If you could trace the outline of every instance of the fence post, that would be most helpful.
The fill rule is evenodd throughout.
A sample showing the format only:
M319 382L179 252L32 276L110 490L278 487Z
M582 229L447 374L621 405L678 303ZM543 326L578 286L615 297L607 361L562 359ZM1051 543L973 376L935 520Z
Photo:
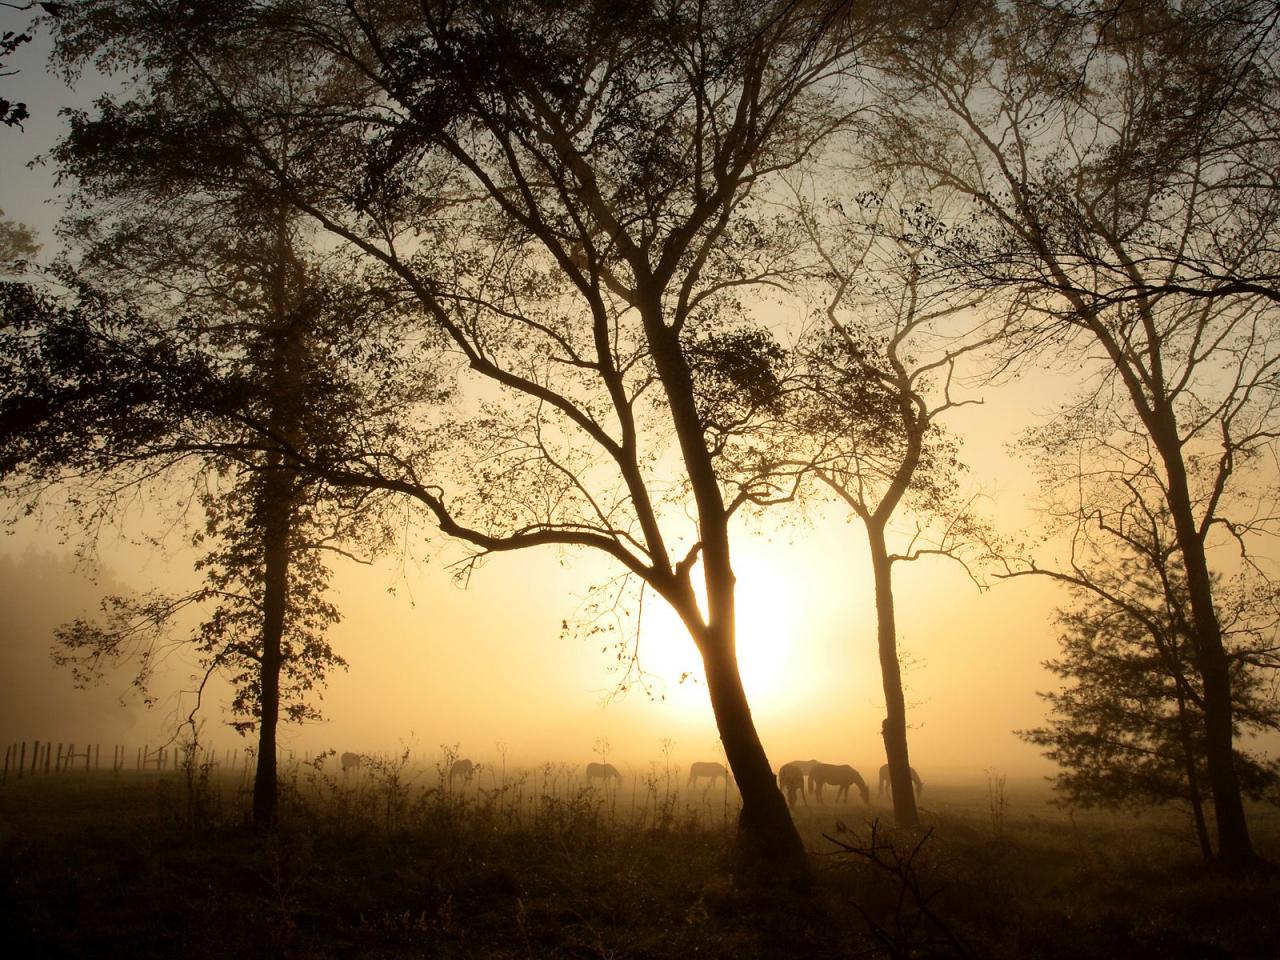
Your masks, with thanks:
M10 756L14 745L10 744L6 746L3 774L0 783L7 783L7 779L10 762Z
M38 761L40 741L34 741L33 752L33 764L30 772L33 776L37 772L39 760Z
M21 743L21 756L17 770L17 778L21 779L24 773L25 763L26 743L25 740Z

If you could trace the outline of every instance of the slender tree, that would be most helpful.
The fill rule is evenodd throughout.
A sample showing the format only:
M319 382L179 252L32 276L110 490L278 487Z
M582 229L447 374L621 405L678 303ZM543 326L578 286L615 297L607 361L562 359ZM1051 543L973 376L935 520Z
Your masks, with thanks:
M920 255L927 246L909 241L905 218L914 221L913 230L942 230L942 222L917 201L909 212L890 195L868 192L847 204L829 200L825 210L805 202L799 210L829 290L823 321L801 348L804 369L790 403L789 424L798 429L797 448L811 451L793 463L813 476L860 520L867 538L875 586L877 646L887 710L882 730L892 786L896 822L907 828L918 824L907 742L907 713L901 673L892 573L895 563L942 555L963 562L986 539L970 503L958 496L960 467L955 442L944 432L941 420L950 409L976 401L956 399L952 391L957 363L998 338L998 325L975 318L973 296L933 287L922 275ZM905 512L911 514L900 553L889 547Z

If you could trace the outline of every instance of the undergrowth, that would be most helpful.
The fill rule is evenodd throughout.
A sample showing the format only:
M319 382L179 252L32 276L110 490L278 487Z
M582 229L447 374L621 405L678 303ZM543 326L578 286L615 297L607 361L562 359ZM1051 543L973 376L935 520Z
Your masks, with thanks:
M606 958L1141 957L1274 957L1276 882L1272 874L1237 880L1199 867L1196 850L1156 824L1101 818L1052 817L1007 803L997 823L984 801L965 807L936 792L923 831L895 831L863 805L797 808L796 820L812 853L816 882L809 898L736 876L730 800L684 792L658 769L626 790L585 786L569 767L514 770L450 785L447 763L420 769L398 754L369 761L358 774L342 774L332 756L288 767L282 779L282 827L269 835L248 828L244 782L195 766L171 774L26 781L0 790L0 927L9 957L383 957ZM1274 845L1274 821L1265 821L1261 839Z

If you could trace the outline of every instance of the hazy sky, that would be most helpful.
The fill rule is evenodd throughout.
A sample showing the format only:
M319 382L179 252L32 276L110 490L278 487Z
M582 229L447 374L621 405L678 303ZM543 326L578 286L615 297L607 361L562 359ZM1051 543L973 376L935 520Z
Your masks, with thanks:
M283 740L297 750L395 751L402 743L427 752L456 742L467 755L490 758L503 741L512 761L589 760L598 740L608 739L613 759L639 770L661 756L660 739L672 738L680 762L719 756L705 687L696 680L680 684L681 673L698 671L697 653L673 615L650 595L646 605L640 657L654 676L654 698L637 689L609 699L619 680L613 649L561 632L562 620L575 618L589 589L614 573L589 553L544 551L491 558L461 590L444 567L459 551L443 541L414 543L415 560L385 558L367 567L344 561L336 568L334 597L345 617L332 636L351 669L333 677L323 697L327 723L285 730ZM862 531L833 506L797 520L782 514L741 525L735 539L742 667L756 720L772 762L815 756L874 770L882 760L878 730L883 715L869 569ZM906 673L914 764L935 774L979 774L986 766L1021 773L1050 769L1011 730L1039 722L1044 712L1035 692L1052 682L1038 664L1055 651L1048 616L1057 593L1050 584L1020 580L980 593L958 567L938 559L896 566L902 650L911 664ZM0 544L0 631L4 684L26 692L0 711L1 737L84 740L86 726L99 729L103 740L157 741L175 711L171 699L148 711L112 707L128 678L118 674L104 690L79 692L48 661L50 634L59 621L91 611L98 590L74 570L52 527L25 522ZM1024 525L1028 478L1005 458L997 432L1030 410L1026 387L993 391L986 405L959 412L973 433L974 476L1002 523ZM193 583L189 557L176 547L168 557L110 536L98 549L104 578L139 590ZM216 703L209 705L206 733L225 746L235 742ZM167 687L181 688L190 666L175 653ZM150 526L137 512L127 529L135 534Z
M508 745L510 762L590 760L598 740L609 740L612 760L636 770L661 757L661 738L672 738L679 762L720 757L705 687L677 679L698 669L697 654L673 616L650 596L640 655L666 697L654 700L639 690L609 700L618 681L612 649L561 632L561 621L573 618L589 588L616 573L589 554L546 551L490 559L463 591L454 584L442 562L458 554L446 544L417 542L412 563L386 557L369 568L343 561L336 568L334 598L345 617L332 636L351 669L332 678L324 694L325 723L281 731L287 748L393 751L403 744L428 752L454 742L475 759L494 757L499 741ZM814 509L808 519L743 523L734 544L739 583L742 666L756 721L772 763L814 757L873 770L883 761L878 727L883 713L865 540L840 509ZM912 759L923 775L978 775L989 766L1011 773L1049 772L1049 766L1011 731L1042 722L1045 707L1035 693L1055 683L1039 664L1056 652L1049 612L1060 595L1050 584L1023 579L980 593L959 568L938 560L896 566L901 648L911 664L906 673ZM167 698L149 712L128 697L127 675L116 675L103 689L77 692L47 658L52 630L60 622L90 611L103 587L88 582L51 529L26 522L0 541L0 738L155 743L170 728L175 705ZM1030 479L1003 447L1019 430L1052 410L1069 381L1035 377L985 392L985 405L956 411L949 424L965 438L964 457L998 527L1013 532L1029 525ZM0 129L0 209L40 230L52 254L51 177L23 166L56 138L64 89L40 70L44 44L32 44L9 63L23 72L2 80L8 98L28 101L33 115L24 132ZM128 545L127 538L101 544L99 578L135 590L191 583L190 557L177 550L166 558ZM216 701L208 706L206 734L221 747L238 743ZM181 688L191 667L177 653L170 664L169 687ZM0 9L0 30L21 26L10 11Z

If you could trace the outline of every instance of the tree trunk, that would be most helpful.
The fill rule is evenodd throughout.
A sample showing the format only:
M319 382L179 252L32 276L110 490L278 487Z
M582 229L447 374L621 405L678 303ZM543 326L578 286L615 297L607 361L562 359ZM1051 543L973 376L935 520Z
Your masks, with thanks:
M896 639L896 621L891 579L892 565L886 547L883 527L868 521L866 525L871 555L875 586L878 648L886 707L886 717L882 726L882 735L889 767L895 822L901 828L916 828L919 824L914 787L911 777L907 737L906 711Z
M742 807L738 824L739 837L747 870L755 875L776 880L778 875L793 887L806 888L809 881L809 867L801 839L757 733L740 675L732 635L721 634L704 638L702 654L712 707L727 759L742 798Z
M1189 799L1197 838L1204 859L1207 863L1213 859L1213 851L1207 827L1196 764L1196 755L1193 738L1188 720L1184 696L1179 690L1177 697L1179 736L1182 751Z
M296 472L285 465L285 451L278 449L266 453L257 522L263 538L264 571L260 679L258 758L253 797L254 823L268 828L275 825L278 814L277 730L280 710L280 677L284 656L283 645L288 597L291 539L293 525ZM289 280L298 266L291 244L286 210L282 204L277 214L276 259L270 276L273 329L272 334L273 355L269 421L273 436L296 445L299 415L301 355L308 327L290 299Z
M806 853L756 730L741 679L736 656L735 579L730 558L729 519L711 452L707 448L702 420L699 415L690 369L680 347L679 335L664 325L661 291L655 287L641 292L641 313L655 366L662 381L696 507L707 603L705 627L691 591L677 600L678 610L698 644L703 660L713 710L728 762L742 797L743 806L739 821L739 840L750 871L761 875L782 873L794 886L806 887L810 878Z
M279 720L280 676L283 659L283 638L288 587L291 498L291 475L280 467L280 456L273 455L265 478L261 521L264 549L264 581L261 658L260 663L260 708L257 765L253 796L253 820L257 826L270 828L276 824L278 815L277 729Z
M1232 869L1244 869L1254 866L1258 860L1249 834L1234 757L1234 729L1229 664L1213 602L1212 586L1203 543L1194 519L1185 467L1177 441L1176 427L1166 418L1161 430L1153 430L1164 462L1168 481L1168 502L1184 564L1195 626L1196 666L1202 679L1206 758L1218 836L1218 862Z

